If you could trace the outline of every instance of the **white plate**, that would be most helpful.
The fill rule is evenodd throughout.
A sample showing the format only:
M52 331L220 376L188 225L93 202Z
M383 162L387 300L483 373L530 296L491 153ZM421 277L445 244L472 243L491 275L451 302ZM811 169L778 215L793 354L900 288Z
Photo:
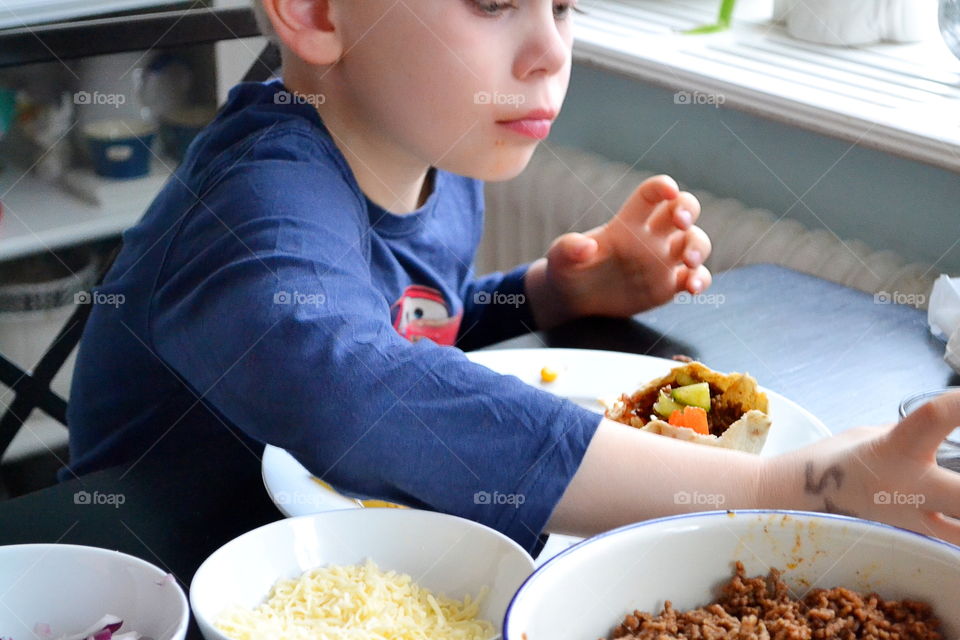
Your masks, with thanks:
M551 392L599 413L605 411L600 399L613 401L623 393L634 390L680 365L677 361L634 354L595 350L563 349L506 349L471 352L466 354L470 360L503 374L513 375L527 383ZM339 495L320 486L297 460L284 450L267 445L262 462L262 471L265 486L272 500L286 516L297 516L337 509L360 508L355 500ZM778 393L765 389L769 400L769 412L773 425L761 455L772 456L800 448L830 435L829 431L818 418ZM538 565L549 555L564 549L573 538L554 537L538 558ZM560 373L553 383L541 383L540 372L543 367L551 367Z

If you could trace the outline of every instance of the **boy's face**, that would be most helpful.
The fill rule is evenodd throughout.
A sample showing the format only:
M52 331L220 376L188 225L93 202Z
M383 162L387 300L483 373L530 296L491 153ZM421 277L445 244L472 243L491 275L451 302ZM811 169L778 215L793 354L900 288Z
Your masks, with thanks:
M418 163L485 180L506 180L516 175L526 166L539 139L549 133L549 124L559 110L570 78L572 0L346 0L336 4L344 52L339 62L328 71L354 123L364 128L364 135L379 146Z

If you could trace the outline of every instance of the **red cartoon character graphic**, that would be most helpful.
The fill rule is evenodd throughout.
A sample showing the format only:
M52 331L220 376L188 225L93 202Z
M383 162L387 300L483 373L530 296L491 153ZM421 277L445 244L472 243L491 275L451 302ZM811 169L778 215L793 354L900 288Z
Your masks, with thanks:
M393 308L398 308L394 322L394 327L400 335L413 342L427 337L439 345L454 345L461 321L461 313L452 318L442 295L438 290L420 285L408 286L399 299L394 303Z

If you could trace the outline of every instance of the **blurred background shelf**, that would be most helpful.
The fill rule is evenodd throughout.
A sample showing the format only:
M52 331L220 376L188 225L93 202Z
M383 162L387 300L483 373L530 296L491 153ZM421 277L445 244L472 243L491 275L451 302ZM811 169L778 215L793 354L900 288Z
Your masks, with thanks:
M248 4L223 8L197 8L161 11L159 6L153 13L116 16L6 29L0 29L0 67L64 60L129 51L154 50L213 43L259 35L255 20ZM162 1L150 5L165 5ZM0 19L4 12L0 6Z
M89 181L88 194L95 195L102 204L93 204L89 195L82 198L72 194L65 187L36 178L11 164L0 169L0 202L4 208L0 222L0 261L117 235L137 221L170 175L170 169L156 161L151 174L142 178L127 180L108 180L89 174L84 181Z

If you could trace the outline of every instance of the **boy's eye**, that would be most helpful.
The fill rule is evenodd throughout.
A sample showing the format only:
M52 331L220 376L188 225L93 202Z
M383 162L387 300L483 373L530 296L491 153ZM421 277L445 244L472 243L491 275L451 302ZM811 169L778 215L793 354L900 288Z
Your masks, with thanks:
M554 17L560 19L567 18L571 12L578 11L576 0L566 2L559 2L554 4Z
M499 15L503 11L510 8L516 8L516 3L511 1L485 0L470 0L473 5L484 15L495 16Z
M511 1L493 0L469 0L474 7L479 10L482 14L490 16L498 16L505 10L518 8L516 0ZM554 15L557 19L564 19L573 11L577 11L576 0L568 0L554 3L553 7Z

